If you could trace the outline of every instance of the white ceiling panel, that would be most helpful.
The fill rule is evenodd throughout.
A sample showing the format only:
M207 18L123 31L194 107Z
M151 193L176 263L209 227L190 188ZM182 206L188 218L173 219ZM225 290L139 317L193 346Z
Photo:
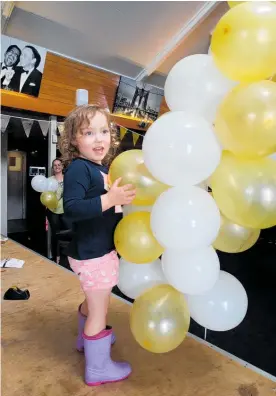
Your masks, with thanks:
M220 2L214 11L211 13L194 29L190 33L162 64L158 69L158 72L162 74L167 75L171 69L178 61L187 56L195 54L199 54L206 53L207 55L210 44L210 33L214 28L219 20L225 13L229 8L226 2Z
M135 78L154 61L157 55L162 54L167 45L177 36L190 21L205 10L206 4L209 8L212 2L194 1L92 1L51 2L45 1L24 1L16 3L5 34L42 46L50 50L92 65L123 75ZM173 64L178 57L177 50L158 68L159 74L152 74L150 80L158 86L163 86L164 77L171 65L170 58ZM195 41L200 48L209 37L202 38L202 34L206 35L206 28Z

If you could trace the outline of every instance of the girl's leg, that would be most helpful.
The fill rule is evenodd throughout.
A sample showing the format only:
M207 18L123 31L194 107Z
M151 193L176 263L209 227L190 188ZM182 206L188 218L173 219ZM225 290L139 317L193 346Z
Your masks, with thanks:
M79 306L78 311L78 333L76 343L76 349L80 352L84 352L84 348L83 333L85 324L88 314L88 310L86 298L83 303Z
M88 336L97 334L106 327L106 315L112 288L118 281L118 275L119 261L116 252L112 252L98 259L84 260L78 260L68 257L69 262L72 269L79 277L86 298L82 305L79 307L78 316L78 326L77 349L82 352L83 349L83 341L82 334L84 329L84 325ZM112 331L111 341L113 345L117 338Z
M86 297L86 301L88 309L88 313L87 318L84 329L84 333L88 336L93 336L99 333L106 328L106 317L110 298L111 290L113 289L105 289L101 290L93 290L85 292Z
M78 313L78 333L76 347L79 352L83 352L84 351L84 347L83 334L85 323L87 319L88 313L88 309L87 300L85 299L83 303L79 306ZM116 338L114 332L112 332L112 339L111 341L112 345L116 342Z
M86 366L85 369L85 381L87 385L94 386L110 382L117 382L125 379L131 374L131 368L129 364L125 362L115 362L111 360L110 353L110 349L112 341L112 328L106 326L106 316L110 298L111 289L104 289L100 290L92 290L85 292L87 304L88 304L88 316L86 321L83 335Z
M85 299L82 304L81 303L80 310L81 314L87 317L88 315L88 309L87 300Z

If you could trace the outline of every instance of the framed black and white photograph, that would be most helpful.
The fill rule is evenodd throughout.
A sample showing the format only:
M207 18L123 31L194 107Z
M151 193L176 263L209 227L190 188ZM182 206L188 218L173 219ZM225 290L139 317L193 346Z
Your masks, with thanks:
M2 35L1 38L1 89L3 89L18 92L37 97L39 96L40 87L42 79L47 51L46 49L8 36Z
M113 112L115 114L140 120L147 122L148 121L154 121L157 119L160 108L161 101L164 94L163 90L161 89L145 83L136 81L125 77L121 77L116 96Z

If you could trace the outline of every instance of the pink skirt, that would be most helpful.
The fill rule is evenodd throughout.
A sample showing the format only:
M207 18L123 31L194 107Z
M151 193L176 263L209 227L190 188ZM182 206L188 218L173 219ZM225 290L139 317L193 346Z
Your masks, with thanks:
M86 292L90 290L101 290L112 289L113 286L117 285L119 276L119 259L115 250L103 256L98 258L83 260L78 260L68 257L69 263L72 269L79 277L82 289Z

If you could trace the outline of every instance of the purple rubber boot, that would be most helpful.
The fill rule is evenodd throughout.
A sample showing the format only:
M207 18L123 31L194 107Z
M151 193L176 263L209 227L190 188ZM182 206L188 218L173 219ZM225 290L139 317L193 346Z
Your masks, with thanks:
M81 353L85 352L84 351L84 343L82 335L84 330L85 322L87 317L81 313L81 306L80 304L78 311L78 334L76 344L76 349ZM112 345L116 342L116 338L114 333L112 331L112 339L111 343Z
M85 360L86 364L85 369L85 381L88 386L96 386L107 383L118 382L128 378L131 373L131 366L126 362L115 362L111 360L110 353L112 333L112 328L107 327L105 330L101 331L97 336L89 337L83 334L84 342Z

